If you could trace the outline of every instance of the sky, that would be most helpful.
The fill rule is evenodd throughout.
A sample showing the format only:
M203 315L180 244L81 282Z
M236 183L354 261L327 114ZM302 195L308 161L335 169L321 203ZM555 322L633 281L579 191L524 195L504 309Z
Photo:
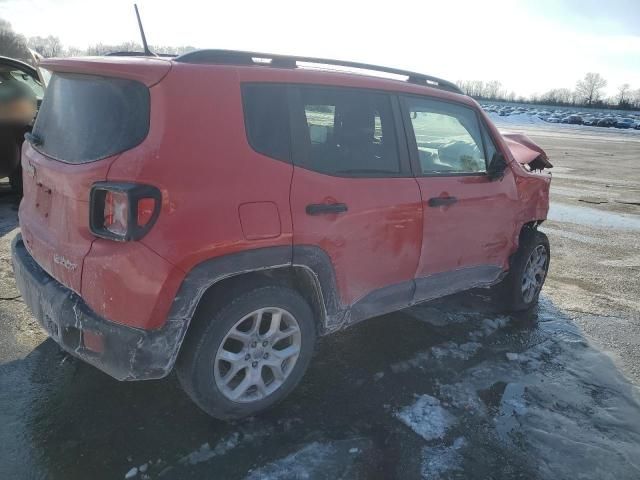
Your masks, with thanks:
M413 70L452 80L499 80L507 90L526 96L561 87L573 88L586 72L599 72L608 80L607 95L614 95L621 83L629 83L634 88L640 88L640 0L532 0L510 1L488 0L355 1L351 0L295 1L262 1L138 0L148 41L152 44L245 50L334 58L357 61ZM132 0L0 0L0 18L10 21L14 30L27 36L57 35L65 46L85 47L97 43L110 44L140 40Z

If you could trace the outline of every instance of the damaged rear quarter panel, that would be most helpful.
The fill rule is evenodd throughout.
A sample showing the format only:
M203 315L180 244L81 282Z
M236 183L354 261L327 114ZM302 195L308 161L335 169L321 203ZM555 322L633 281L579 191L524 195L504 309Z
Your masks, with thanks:
M115 244L111 240L98 239L93 242L91 249L84 261L82 280L82 288L83 298L89 307L99 315L114 322L132 327L150 330L159 328L165 323L167 314L184 276L183 272L140 242L120 242Z

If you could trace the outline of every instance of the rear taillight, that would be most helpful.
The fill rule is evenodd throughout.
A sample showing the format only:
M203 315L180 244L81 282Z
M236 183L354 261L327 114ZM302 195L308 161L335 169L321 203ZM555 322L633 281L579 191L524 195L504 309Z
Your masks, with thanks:
M161 202L161 193L156 187L131 183L107 182L98 182L93 185L90 194L90 228L93 234L100 237L120 241L128 241L140 239L149 231L157 219L160 212Z

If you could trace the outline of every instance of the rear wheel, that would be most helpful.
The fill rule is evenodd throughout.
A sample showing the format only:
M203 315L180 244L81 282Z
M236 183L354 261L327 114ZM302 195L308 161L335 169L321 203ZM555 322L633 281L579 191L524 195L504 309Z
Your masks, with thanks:
M255 414L271 406L281 400L295 388L306 370L311 359L316 337L313 314L307 303L293 290L278 286L268 286L254 289L241 295L222 306L208 305L200 311L193 330L188 335L177 365L178 377L185 391L205 412L218 419L233 419Z
M537 304L540 292L547 276L550 260L550 248L547 236L543 233L533 229L525 229L521 235L519 248L514 258L509 272L502 285L503 294L501 296L510 310L517 311L528 310Z

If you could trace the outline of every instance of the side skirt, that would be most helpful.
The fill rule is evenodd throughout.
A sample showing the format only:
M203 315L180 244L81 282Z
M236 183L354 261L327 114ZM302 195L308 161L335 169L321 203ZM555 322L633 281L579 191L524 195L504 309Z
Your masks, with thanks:
M505 273L501 267L490 265L484 265L464 268L449 272L440 273L393 285L376 290L370 293L346 309L340 325L327 326L327 333L347 327L364 320L396 311L421 303L475 288L492 286L501 281Z

